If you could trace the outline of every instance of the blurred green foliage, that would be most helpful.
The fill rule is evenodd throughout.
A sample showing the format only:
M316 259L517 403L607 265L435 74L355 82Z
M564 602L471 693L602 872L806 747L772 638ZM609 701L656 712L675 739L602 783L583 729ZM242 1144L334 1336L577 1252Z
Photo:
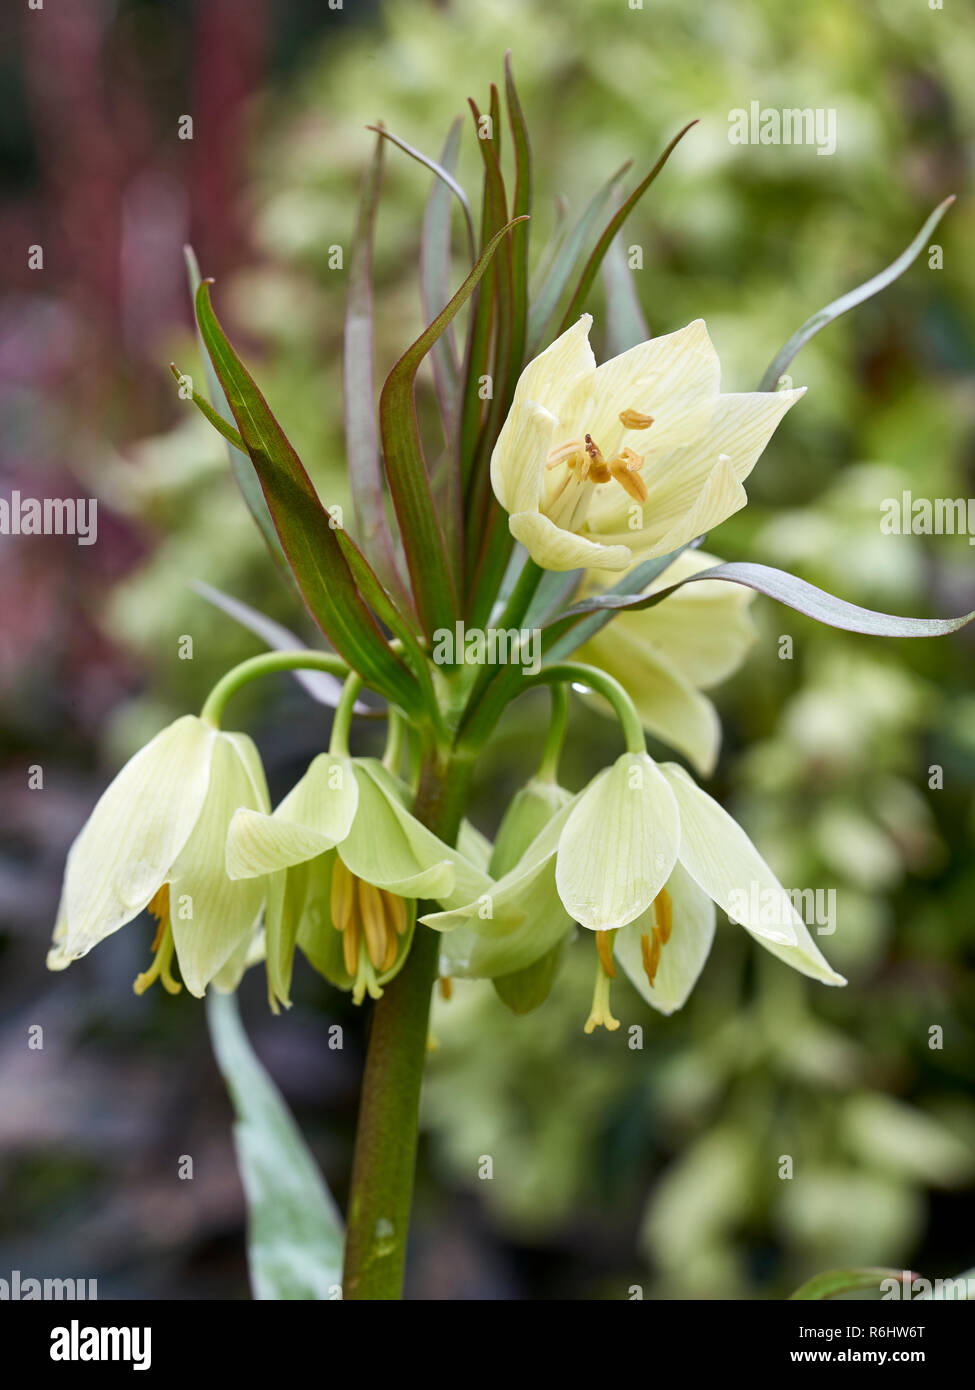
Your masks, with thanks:
M801 353L792 376L810 391L786 420L749 483L750 506L708 540L719 555L782 565L852 601L903 613L950 615L972 607L972 553L965 536L883 536L879 526L885 497L968 497L975 483L975 209L968 186L975 100L975 32L961 6L873 0L784 7L776 0L717 0L705 7L620 0L467 0L445 5L395 0L378 23L329 38L285 90L266 91L253 112L253 173L248 200L259 257L216 292L251 339L263 390L328 500L343 500L340 357L345 271L329 268L329 247L347 247L375 119L434 156L468 93L481 105L509 47L534 143L538 247L554 225L560 195L575 209L628 156L637 178L686 119L701 118L623 234L644 252L636 286L654 333L705 316L726 370L725 389L753 389L777 349L807 315L891 261L947 192L961 197L938 231L942 269L923 258L887 293L834 324ZM975 919L975 722L971 636L899 644L832 632L762 600L753 605L763 634L744 672L717 695L728 733L714 786L789 885L836 889L837 928L819 944L851 981L846 991L821 991L760 955L743 934L726 926L687 1009L670 1020L651 1016L623 979L615 989L619 1034L583 1038L593 960L588 942L574 944L547 1006L523 1020L506 1013L488 985L463 987L438 1008L425 1111L434 1173L479 1197L513 1242L579 1251L555 1281L556 1291L621 1298L637 1283L652 1297L780 1297L818 1269L848 1263L914 1266L931 1276L969 1265L975 1240ZM192 574L297 623L226 476L222 442L193 420L145 446L127 473L102 466L101 483L129 510L152 518L158 543L142 572L119 587L106 619L112 634L154 661L157 678L121 741L136 743L162 706L183 709L231 659L255 646L185 588ZM391 149L376 240L377 368L383 375L420 325L416 262L428 174ZM838 148L829 158L808 147L731 145L727 116L756 99L762 106L836 108ZM533 769L527 714L512 712L496 764L482 773L482 825L492 829L509 792ZM577 710L565 774L577 786L612 745L608 724ZM479 164L470 122L459 176L473 193ZM168 659L178 633L196 634L196 659L184 666ZM183 369L197 360L190 342L173 349ZM483 1154L494 1157L493 1180L476 1177ZM632 1024L643 1028L642 1049L628 1046Z

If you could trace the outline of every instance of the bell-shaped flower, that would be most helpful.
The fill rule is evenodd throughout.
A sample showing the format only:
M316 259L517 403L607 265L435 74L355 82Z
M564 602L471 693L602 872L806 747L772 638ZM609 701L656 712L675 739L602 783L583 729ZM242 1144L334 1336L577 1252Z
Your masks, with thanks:
M439 955L440 974L445 977L502 979L530 968L574 928L555 885L555 863L559 840L576 798L553 782L535 779L517 792L501 823L490 862L476 896L450 910L424 915L422 922L444 933Z
M717 904L767 949L801 973L832 986L846 983L824 960L787 893L740 826L676 764L657 765L647 754L627 753L552 813L537 836L500 878L490 878L476 898L449 910L424 916L424 922L445 932L440 954L442 974L497 980L527 971L557 950L576 922L595 933L599 961L593 1007L585 1029L619 1027L608 1003L616 960L646 1000L667 1015L683 1005L700 974L712 945Z
M631 694L646 730L687 757L702 776L711 774L720 748L721 724L712 702L703 694L738 670L755 639L755 629L748 610L755 591L727 581L687 584L653 607L640 611L621 611L576 652L577 660L600 667L620 681ZM721 562L715 557L694 549L682 552L644 592L649 594ZM589 571L579 597L590 597L613 584L619 576ZM605 712L605 703L597 697L589 697L593 708Z
M803 974L829 985L845 984L820 953L789 896L741 827L676 764L655 765L647 754L626 753L595 779L577 801L560 837L555 874L561 899L574 920L599 934L600 970L591 1022L617 1026L608 1009L608 981L613 975L609 946L646 999L665 1013L682 1006L710 950L715 921L703 898L710 899L771 952Z
M720 392L720 364L702 319L679 331L645 342L597 367L588 339L591 317L584 315L524 368L491 458L491 481L496 496L509 515L510 531L541 567L555 571L589 567L619 571L641 558L668 553L713 528L747 503L743 485L783 415L804 390L729 394Z
M269 992L272 1003L289 1003L293 958L296 944L320 973L361 1003L367 993L375 999L404 963L412 940L417 898L450 900L453 893L463 900L482 884L483 876L461 851L445 845L404 807L402 787L378 761L328 753L317 756L300 782L270 816L243 810L232 821L226 843L227 872L234 879L263 883L266 889L265 930Z
M180 988L170 972L174 951L182 978L191 993L202 997L208 984L233 975L251 947L264 895L259 883L231 881L224 868L224 847L231 818L240 806L262 813L270 807L263 770L255 746L245 735L223 732L189 714L166 728L130 759L101 797L68 854L63 891L48 967L62 969L148 908L158 921L154 964L135 983L139 993L158 977L172 993Z

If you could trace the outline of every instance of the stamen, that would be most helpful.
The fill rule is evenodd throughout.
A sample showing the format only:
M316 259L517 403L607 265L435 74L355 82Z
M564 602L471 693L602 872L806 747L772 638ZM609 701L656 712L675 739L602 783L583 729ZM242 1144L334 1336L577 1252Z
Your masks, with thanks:
M615 931L596 931L596 944L600 962L603 970L610 979L615 978L615 969L612 956L612 948Z
M158 945L154 944L153 949L155 953L153 962L148 970L139 974L133 984L133 990L138 995L142 995L158 978L168 993L175 995L181 992L182 985L175 980L171 972L171 966L175 945L170 921L167 916L165 923L160 922L160 929L155 936Z
M627 408L619 413L619 418L625 429L640 430L649 428L654 422L654 417L631 408Z
M345 931L352 921L354 913L355 885L355 878L341 859L337 855L332 870L330 902L332 925L340 932Z
M573 439L551 450L546 459L546 468L551 469L564 462L573 467L574 463L583 452L583 442L577 439Z
M615 459L608 465L612 476L634 500L642 504L647 500L648 491L643 479L638 475L643 463L643 457L626 448L622 450L619 458Z
M658 928L654 926L652 938L646 934L641 935L641 952L643 967L649 983L652 988L655 982L655 978L659 965L661 949L661 941Z
M347 973L354 977L358 974L360 934L358 922L353 919L342 932L342 944L344 961Z
M405 899L392 893L386 892L383 897L393 928L397 936L404 936L408 928L408 918Z
M374 967L380 968L387 951L386 926L380 889L360 878L357 882L359 915L370 961Z
M619 1021L612 1015L610 1004L610 980L600 963L597 967L592 1006L589 1016L584 1026L584 1030L587 1035L592 1033L597 1026L603 1026L609 1031L614 1031L620 1027Z
M672 899L666 889L662 889L654 901L655 919L662 944L666 945L670 938L672 930L673 914Z
M452 997L452 979L448 976L440 976L438 981L441 996L445 1001L449 1001Z

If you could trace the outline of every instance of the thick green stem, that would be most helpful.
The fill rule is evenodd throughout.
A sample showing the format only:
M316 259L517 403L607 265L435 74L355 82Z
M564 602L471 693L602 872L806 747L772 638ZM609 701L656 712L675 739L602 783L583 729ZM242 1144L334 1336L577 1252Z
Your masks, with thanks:
M418 923L407 963L374 1006L360 1105L349 1204L343 1295L346 1300L394 1300L401 1297L416 1155L419 1102L427 1045L430 997L436 971L438 934ZM467 792L469 764L450 764L440 754L425 759L413 814L445 841L453 844L461 823ZM418 904L419 915L429 908Z

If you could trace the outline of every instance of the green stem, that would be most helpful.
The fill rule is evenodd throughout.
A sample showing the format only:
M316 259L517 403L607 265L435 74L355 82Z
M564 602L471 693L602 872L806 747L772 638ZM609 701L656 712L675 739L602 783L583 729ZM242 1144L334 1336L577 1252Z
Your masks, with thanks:
M350 1195L342 1297L348 1300L393 1300L401 1298L416 1156L419 1101L427 1045L430 996L436 972L438 938L436 933L418 923L409 957L399 975L387 986L373 1013L361 1096ZM455 840L463 814L469 774L468 764L452 765L440 753L425 758L413 814L449 844ZM430 908L420 903L418 916Z
M575 683L587 686L603 696L612 707L619 720L628 753L646 753L646 738L639 714L630 696L621 683L600 669L583 663L565 662L546 667L539 674L527 678L527 685L546 684L556 682Z
M349 755L349 735L355 703L363 683L361 677L356 673L352 673L346 678L333 720L329 746L330 753Z
M551 688L552 709L550 723L546 735L541 762L536 776L541 780L553 782L557 781L558 767L567 729L569 707L568 694L564 685L560 683L552 683Z
M382 759L383 766L394 775L399 775L404 753L407 749L408 729L405 719L394 707L388 707L387 737Z
M348 663L335 654L304 649L299 651L269 652L244 661L225 674L212 689L201 710L201 719L219 728L227 701L245 684L264 675L287 670L304 669L322 670L343 679L349 675Z

